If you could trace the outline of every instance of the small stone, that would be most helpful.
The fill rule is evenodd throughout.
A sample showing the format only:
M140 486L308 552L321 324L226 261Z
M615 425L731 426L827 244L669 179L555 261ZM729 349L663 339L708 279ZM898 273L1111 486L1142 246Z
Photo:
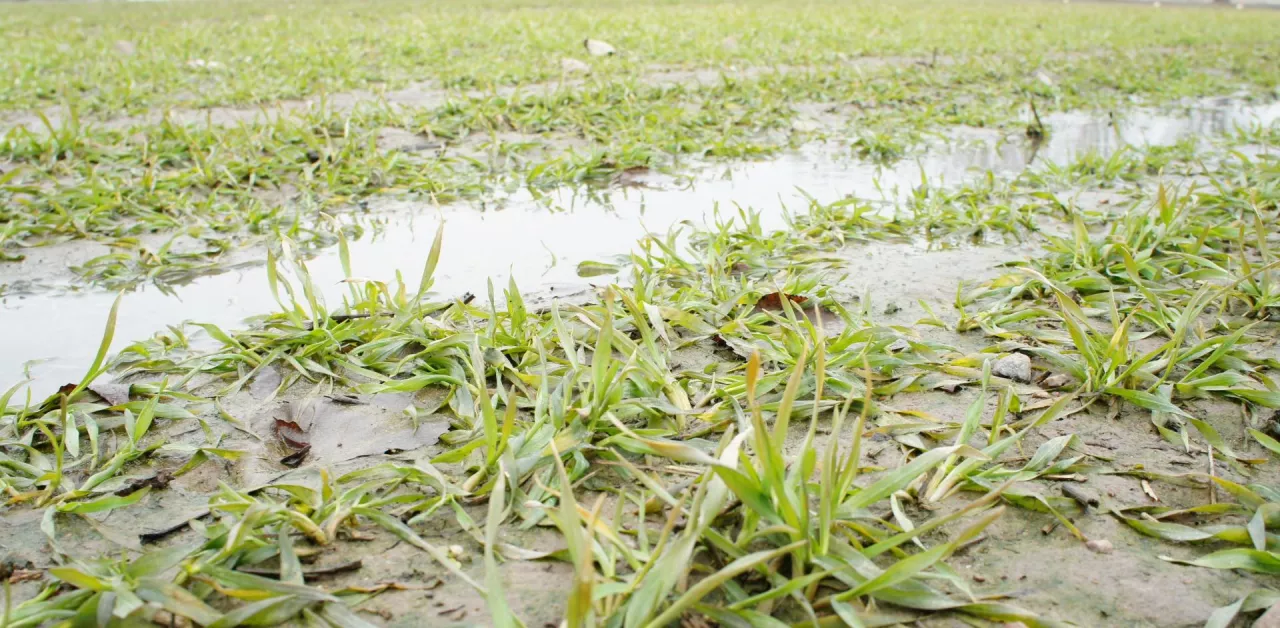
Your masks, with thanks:
M586 39L583 42L587 52L593 56L611 56L616 54L616 49L610 44L602 40Z
M979 574L972 574L972 578L975 582L982 583L986 582L987 578Z
M589 74L591 69L587 63L577 59L571 58L565 58L561 60L562 71L567 74Z
M1096 539L1086 542L1086 547L1095 553L1106 554L1111 553L1114 548L1113 544L1109 541L1104 539Z
M896 353L910 349L910 344L906 339L899 338L889 345L886 349L889 353Z
M215 61L207 61L203 59L191 59L186 62L186 66L193 69L203 69L212 70L222 68L222 63Z
M1060 388L1070 383L1072 378L1068 375L1059 373L1048 376L1042 382L1042 387L1050 389Z
M1029 384L1032 375L1030 358L1025 355L1018 353L1013 353L997 360L994 364L992 369L992 373L998 376Z
M885 315L893 315L901 311L903 309L897 303L891 302L885 307L884 312Z
M817 131L820 129L820 125L816 121L805 119L801 119L793 122L792 125L792 129L797 132L804 133L812 133Z
M119 40L113 43L113 48L117 54L124 56L133 56L136 52L136 45L132 42L125 40Z

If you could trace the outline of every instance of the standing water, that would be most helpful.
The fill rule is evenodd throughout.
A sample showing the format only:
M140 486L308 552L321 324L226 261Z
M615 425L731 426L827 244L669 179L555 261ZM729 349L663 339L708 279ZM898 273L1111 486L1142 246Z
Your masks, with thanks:
M889 202L901 199L924 179L933 184L960 184L988 173L1009 177L1039 163L1067 163L1088 152L1107 156L1127 145L1171 145L1185 138L1227 133L1242 125L1271 124L1280 118L1280 103L1253 107L1228 98L1204 102L1180 115L1137 112L1120 118L1068 112L1044 117L1050 136L1040 144L1001 141L984 132L977 141L957 141L933 147L918 158L882 167L849 158L848 151L817 144L770 160L708 168L691 180L651 176L645 186L588 195L581 188L564 187L535 197L524 191L502 201L498 208L480 211L464 203L439 208L417 201L387 199L373 204L385 227L349 246L355 276L390 280L399 270L409 285L416 285L439 222L445 222L445 239L434 289L443 295L484 294L489 279L502 286L512 277L524 292L560 294L589 287L577 274L578 263L628 253L647 232L664 233L683 222L704 224L739 207L757 210L766 229L782 227L786 211L804 210L810 200L825 203L848 197ZM0 327L21 332L8 334L0 381L12 383L24 378L24 364L34 360L32 394L40 396L82 376L101 341L104 319L116 294L99 290L73 291L52 288L0 302ZM149 285L126 294L121 304L115 334L114 349L190 319L233 328L245 318L275 309L263 265L206 276L165 291ZM337 250L326 250L306 263L315 281L334 304L346 291Z

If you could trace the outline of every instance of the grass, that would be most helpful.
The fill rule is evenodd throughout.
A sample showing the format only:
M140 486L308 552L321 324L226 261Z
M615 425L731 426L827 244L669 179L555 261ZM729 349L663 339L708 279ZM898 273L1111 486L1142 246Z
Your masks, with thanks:
M657 2L618 11L619 3L562 2L553 4L497 1L478 4L454 2L432 4L324 2L313 11L291 11L276 3L219 2L196 6L77 7L73 20L65 20L60 6L14 7L4 21L7 84L0 94L0 109L23 109L74 101L90 112L142 111L156 106L241 104L382 86L393 89L410 81L428 81L446 88L479 89L559 79L561 57L586 57L580 43L587 36L611 41L623 54L594 65L607 76L634 74L654 65L682 68L779 65L820 67L862 57L918 56L933 62L954 55L1002 53L1025 57L1048 51L1091 50L1100 44L1122 50L1152 46L1209 46L1265 41L1273 24L1271 15L1197 11L1192 15L1119 6L1081 10L1076 7L1003 3L959 7L949 4L812 3L803 10L768 2L725 4ZM993 24L1002 30L1000 39L986 36Z
M1213 189L1177 194L1162 186L1124 213L1074 216L1074 235L1054 240L1029 268L978 287L962 299L969 325L1072 376L1078 389L1037 410L1025 410L1015 387L992 380L989 360L956 354L881 325L824 294L835 259L822 252L850 238L893 237L954 225L963 235L972 208L940 203L924 218L882 216L855 202L814 207L787 230L769 234L747 213L694 236L688 254L663 237L651 238L633 258L629 284L610 286L589 305L530 310L515 285L506 287L504 306L432 299L430 289L443 233L438 234L419 286L355 281L340 308L326 306L291 248L271 266L280 311L243 332L205 327L221 348L191 352L178 337L132 345L115 357L111 368L134 379L135 401L113 407L96 401L89 384L104 368L95 364L83 383L38 405L8 403L8 438L33 437L4 468L10 508L26 503L45 508L45 532L67 565L49 571L59 584L11 612L17 626L107 609L117 617L180 615L198 623L269 623L301 615L335 625L363 625L343 604L350 591L325 592L300 583L294 544L332 545L348 530L372 524L400 537L486 596L495 624L521 625L503 597L499 562L530 553L496 540L503 525L549 521L561 532L575 575L566 613L568 625L664 625L693 613L717 621L872 624L890 620L883 608L957 612L985 619L1047 626L1054 622L1002 601L947 592L947 558L1012 506L1050 513L1086 542L1069 520L1073 502L1043 497L1022 487L1038 478L1085 470L1069 435L1045 441L1020 465L1001 460L1045 423L1100 405L1145 409L1174 443L1202 442L1224 464L1246 475L1262 461L1227 446L1212 424L1179 404L1209 394L1251 407L1276 407L1269 362L1244 351L1269 326L1258 298L1270 273L1266 237L1242 240L1233 224L1269 218L1276 164L1227 155L1215 166ZM368 394L444 388L452 423L443 454L415 465L391 462L331 478L322 471L320 488L289 484L222 489L209 501L213 524L197 527L199 544L149 552L128 562L84 563L57 542L59 520L127 507L146 497L148 487L124 495L95 492L127 465L174 447L148 435L157 421L196 421L273 364L287 370L281 389L318 382ZM1268 537L1270 489L1213 478L1239 505L1115 510L1113 514L1143 533L1174 541L1229 539L1253 548L1209 553L1189 564L1275 572ZM894 432L881 400L937 385L937 374L959 375L980 392L962 420L911 430L903 465L867 475L859 444L874 424ZM476 578L413 528L449 515L485 547L485 577ZM680 348L715 342L743 357L721 359L702 372L671 369ZM759 309L763 285L812 298L822 307L807 313L783 298L779 310ZM682 489L641 463L655 458L698 471ZM899 506L904 498L924 504L960 501L950 512L912 521ZM1248 519L1248 525L1190 528L1163 520L1196 515ZM186 452L189 470L210 457L237 457L214 439ZM583 492L574 485L605 468L618 473L615 488ZM246 575L235 569L279 558L280 579ZM490 505L483 528L458 507L479 498ZM1033 195L1040 182L1033 176L1003 193ZM1166 339L1154 351L1135 351L1135 336ZM942 526L959 526L945 541L919 542ZM108 452L103 434L123 428L127 436ZM1012 220L996 231L1018 238L1025 220ZM811 318L816 315L843 323L837 334ZM1275 451L1275 440L1254 429L1258 443ZM953 192L978 199L991 187ZM98 435L85 450L79 430ZM1000 404L988 414L992 385Z
M1203 620L1218 627L1280 600L1274 418L1280 399L1271 344L1280 318L1276 224L1280 216L1280 161L1246 148L1276 146L1275 126L1237 129L1209 144L1127 149L955 187L925 182L890 209L853 198L811 205L772 231L750 209L722 214L710 225L647 236L624 263L583 265L626 272L582 301L534 299L513 282L475 298L433 292L446 230L436 232L419 282L352 277L348 247L364 223L338 215L369 195L400 191L441 200L609 178L632 167L683 169L686 159L753 158L816 137L791 125L799 104L819 102L842 108L856 132L823 131L867 160L894 161L945 125L968 123L1023 132L1028 94L1045 110L1117 106L1130 94L1156 103L1246 85L1258 95L1276 87L1268 13L1045 5L824 5L808 13L754 1L740 5L646 5L618 15L611 6L419 5L323 3L324 10L278 16L273 4L204 4L76 8L79 21L54 20L48 7L22 7L2 19L18 78L0 100L21 109L74 100L76 115L43 130L9 131L0 148L16 168L0 176L7 252L79 238L109 242L116 249L75 271L114 290L147 281L169 284L215 269L246 241L263 246L276 309L237 329L179 326L111 354L116 308L84 379L36 400L19 383L0 396L0 508L37 525L51 562L34 570L6 563L2 625L371 625L370 600L389 591L429 586L419 580L324 586L315 560L385 535L422 554L442 581L474 591L493 626L526 626L509 569L532 559L566 563L565 626L883 626L941 614L966 621L1061 625L1059 615L974 584L951 561L1015 515L1060 528L1080 552L1105 551L1113 541L1092 536L1091 510L1167 544L1166 564L1258 574L1253 588ZM1036 243L1037 253L988 280L957 284L953 310L934 310L914 324L886 324L875 294L849 295L846 255L870 240L936 248ZM262 433L243 413L276 400L394 396L412 398L399 421L447 423L436 447L337 463L313 458L304 425L288 438ZM449 104L413 110L372 104L228 126L143 122L125 129L85 121L122 110L251 102L428 78L453 91ZM107 552L85 545L79 531L119 540L118 519L154 508L170 484L214 470L198 515ZM1117 429L1162 439L1205 469L1175 472L1100 453L1062 425L1135 415ZM589 82L533 95L499 95L497 86L542 79L583 31L611 40L624 54L599 61ZM653 63L695 69L725 62L806 67L695 86L661 86L639 80ZM1111 477L1137 478L1156 504L1053 494L1046 487ZM327 302L307 268L307 251L334 245L348 279L339 302ZM387 126L445 140L444 156L381 151L376 135ZM190 57L223 63L227 78L190 103ZM869 53L929 56L926 64L867 69L850 62ZM970 401L955 413L917 410L908 399L960 392ZM997 360L1018 353L1034 360L1031 382L1000 377ZM240 483L224 470L265 460L272 477ZM520 531L554 530L554 549L525 547ZM299 207L263 199L285 186L307 199ZM564 136L586 141L582 152L540 151ZM1078 203L1081 191L1118 194L1121 203ZM1020 57L1051 78L990 63ZM134 54L100 54L120 38L136 43ZM278 465L280 445L292 446L295 472ZM1149 53L1163 46L1187 51L1178 61ZM443 25L427 45L416 22ZM488 159L466 153L487 136ZM1008 37L979 37L999 25ZM733 48L723 37L749 31ZM233 61L251 53L274 62Z
M1038 111L1121 107L1136 97L1153 104L1240 90L1272 97L1278 82L1269 51L1271 13L1151 12L1128 6L1087 11L1047 5L971 7L837 4L804 13L753 1L736 6L662 4L634 9L636 16L620 20L607 6L432 5L328 3L306 16L283 15L272 5L132 6L102 14L94 7L79 8L80 27L38 6L18 8L0 28L22 36L6 37L13 81L5 108L67 107L66 114L31 119L0 138L0 159L13 165L0 181L6 228L0 240L7 257L20 257L22 249L72 239L92 239L129 251L143 233L185 234L199 241L185 256L152 246L150 259L113 260L72 270L82 281L118 286L221 268L226 250L274 244L296 229L325 231L326 223L307 216L306 201L332 212L350 212L368 195L411 193L441 201L492 196L512 189L607 181L633 168L681 168L688 160L758 158L818 136L848 141L852 154L887 163L909 155L927 134L946 125L992 126L1021 133L1028 99L1041 101ZM373 97L361 104L222 122L199 115L162 117L167 108L251 104L383 85L392 90L408 81L432 81L434 98L391 106ZM559 82L559 57L575 54L584 31L609 37L624 53L601 60L583 84ZM442 154L382 151L376 137L390 127L439 144ZM796 123L798 107L827 104L847 118L848 128L810 128ZM673 68L725 72L720 83L662 83L652 77ZM186 65L192 57L224 64L218 72ZM418 24L439 25L428 46L420 40ZM990 23L999 23L1006 36L993 40L982 35ZM102 51L133 41L134 54ZM1168 47L1178 48L1178 63L1168 63ZM658 35L655 25L685 24ZM890 61L886 66L858 62L861 58ZM750 32L732 47L724 39ZM196 84L201 98L184 101Z

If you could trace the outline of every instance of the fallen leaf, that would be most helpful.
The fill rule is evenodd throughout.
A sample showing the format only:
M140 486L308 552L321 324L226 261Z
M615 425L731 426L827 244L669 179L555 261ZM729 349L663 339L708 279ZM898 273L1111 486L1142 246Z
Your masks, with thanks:
M1071 481L1083 483L1088 481L1087 476L1077 473L1073 474L1053 474L1044 476L1046 479L1062 481Z
M302 570L302 575L308 579L333 575L360 570L363 566L361 559L353 560L326 567L310 567ZM236 571L272 578L276 578L279 574L279 569L266 569L242 566L236 568Z
M755 307L766 310L783 310L782 301L784 297L793 303L802 305L808 302L808 298L803 296L793 295L789 295L779 292L773 292L761 296L756 302Z
M130 399L130 393L131 385L122 383L91 383L87 388L112 406L118 406L127 403Z
M31 581L38 581L44 578L45 572L41 570L15 570L9 578L7 582L14 584Z
M404 409L413 404L413 393L377 393L357 396L335 394L331 397L320 396L287 403L261 418L263 429L273 430L278 455L293 454L308 446L311 451L304 459L327 465L363 456L380 455L396 451L410 451L420 447L434 445L449 428L448 420L438 416L420 416L416 426L404 416Z
M279 419L275 419L274 425L276 434L284 444L293 449L309 448L310 444L308 434L296 422Z
M378 593L389 590L420 590L424 591L438 588L444 584L440 578L432 576L428 581L422 584L400 582L396 581L387 581L379 582L372 586L351 585L333 593Z
M127 496L135 492L144 488L152 488L157 490L167 488L173 478L172 472L162 469L152 476L147 478L133 481L124 487L114 492L118 496Z
M821 319L822 325L828 333L838 333L844 328L844 322L836 313L829 309L815 304L806 306L811 301L808 297L777 292L763 294L755 303L755 311L783 312L783 298L793 304L793 309L797 315L815 324Z
M462 621L467 615L467 611L465 605L460 605L440 611L437 612L438 616L444 616L456 621Z
M621 268L619 265L610 263L591 260L585 260L577 265L577 275L583 278L587 278L610 275L620 272Z
M1141 485L1143 490L1154 502L1159 502L1160 500L1146 479L1141 479Z
M326 397L336 404L343 405L362 405L366 402L355 396L343 394L333 394Z
M298 401L284 403L284 409L285 419L275 418L274 428L278 437L288 446L293 449L298 449L311 445L310 434L317 420L318 409L316 400L308 398Z
M285 457L280 460L280 463L285 466L291 468L295 468L302 463L310 452L311 449L310 445L306 445L296 452Z

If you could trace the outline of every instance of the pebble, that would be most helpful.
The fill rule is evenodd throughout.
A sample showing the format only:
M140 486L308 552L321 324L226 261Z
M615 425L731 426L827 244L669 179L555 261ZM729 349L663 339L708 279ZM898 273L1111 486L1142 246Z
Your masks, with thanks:
M1114 548L1113 544L1109 541L1104 539L1096 539L1086 542L1086 547L1095 553L1106 554L1111 553Z
M1041 385L1045 388L1059 388L1066 385L1071 382L1071 376L1064 374L1053 374L1043 380Z
M610 56L616 53L615 48L609 43L600 40L586 39L583 43L587 51L593 56Z
M1030 358L1020 353L1013 353L997 360L994 364L992 369L992 373L998 376L1029 384L1032 375Z
M590 66L586 63L580 60L572 58L565 58L561 60L562 70L567 74L585 74L590 72Z

